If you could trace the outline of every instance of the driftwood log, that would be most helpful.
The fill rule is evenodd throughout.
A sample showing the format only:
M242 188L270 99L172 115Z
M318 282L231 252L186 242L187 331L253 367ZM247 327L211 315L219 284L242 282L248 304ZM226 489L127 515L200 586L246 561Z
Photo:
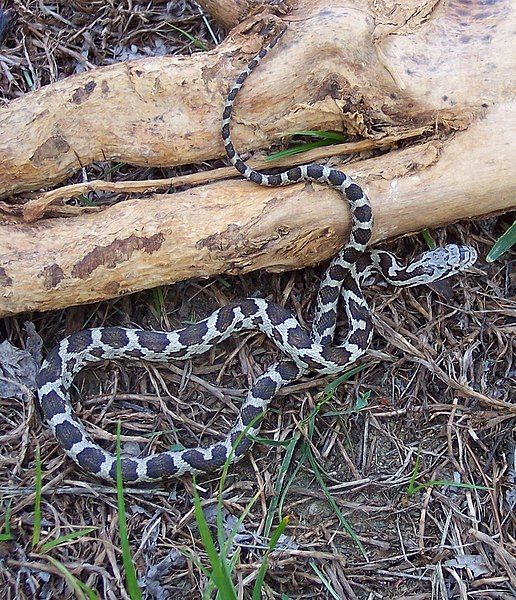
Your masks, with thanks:
M515 69L513 53L508 52L514 20L506 2L483 6L473 2L379 3L344 0L293 0L289 3L206 0L205 7L226 26L233 27L227 39L213 51L188 57L152 58L97 69L56 83L15 101L0 111L0 197L4 197L0 236L0 316L90 302L190 277L243 272L261 268L272 270L299 268L328 258L343 241L349 225L346 207L339 195L323 186L303 184L281 189L262 188L243 181L208 182L233 173L227 170L197 174L186 180L204 184L181 192L138 197L90 212L63 205L63 200L79 192L73 187L32 195L20 217L14 209L17 194L56 185L82 166L98 161L115 160L138 165L181 165L224 156L219 130L224 100L228 87L251 56L259 50L278 17L289 27L280 44L255 73L239 95L233 121L234 140L241 151L264 147L290 133L308 129L347 131L365 141L324 150L328 155L391 147L391 151L373 155L363 152L344 169L369 191L375 213L375 240L515 207L516 173L512 165L515 112L511 79ZM136 182L132 185L89 183L78 190L109 189L141 192L161 187L159 182ZM269 3L280 9L279 17L271 13ZM411 143L399 141L420 134ZM171 183L185 185L184 177Z

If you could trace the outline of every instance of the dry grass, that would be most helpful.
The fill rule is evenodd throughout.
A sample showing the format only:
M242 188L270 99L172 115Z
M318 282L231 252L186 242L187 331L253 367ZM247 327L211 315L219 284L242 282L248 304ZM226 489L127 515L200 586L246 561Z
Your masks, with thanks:
M287 389L276 399L264 422L262 436L285 443L273 447L257 443L251 456L232 468L223 495L226 520L240 516L255 493L260 495L234 541L239 553L233 580L247 593L261 563L273 519L277 524L280 511L291 519L280 549L272 554L262 597L302 598L515 598L516 588L514 509L515 499L514 380L514 278L506 257L491 266L482 261L470 272L433 288L423 287L398 291L377 284L366 292L376 317L376 336L364 370L332 396L321 392L328 380L308 379ZM115 490L77 471L41 421L33 398L28 402L0 399L0 520L10 504L12 540L0 542L0 581L4 598L68 598L74 595L49 557L56 559L103 598L126 598L121 562ZM97 438L113 449L116 420L121 419L123 431L141 451L210 442L230 427L248 385L278 354L258 333L236 337L191 364L158 366L115 363L83 372L77 380L77 409ZM198 51L189 38L166 25L171 22L211 47L216 43L196 7L189 2L167 3L178 12L166 14L166 3L88 2L51 3L14 1L20 19L13 35L0 51L1 89L6 101L82 69L149 53ZM66 334L84 327L117 324L169 329L203 317L224 302L259 291L306 316L320 278L319 269L282 275L255 274L251 276L188 282L95 305L6 319L0 325L1 334L21 348L24 344L23 321L31 319L48 349ZM206 560L193 514L190 479L152 488L126 489L130 542L142 587L151 598L199 598L207 579L184 553ZM43 463L42 542L87 526L96 527L90 534L46 553L30 548L34 517L35 445L40 445ZM475 245L483 257L503 230L503 218L463 224L433 233L438 243L457 239ZM317 471L363 546L363 553L343 527L317 479ZM397 241L388 248L409 259L424 248L420 236ZM217 495L218 477L200 478L199 487L208 515ZM162 171L125 168L133 179L160 175ZM297 450L290 464L285 466L286 444L297 437ZM102 165L90 169L90 176L98 177L110 166Z

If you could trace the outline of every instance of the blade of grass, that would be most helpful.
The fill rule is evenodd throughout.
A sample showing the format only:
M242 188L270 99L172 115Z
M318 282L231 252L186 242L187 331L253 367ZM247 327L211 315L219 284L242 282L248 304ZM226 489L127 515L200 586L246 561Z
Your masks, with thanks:
M347 136L339 132L319 130L302 130L300 131L296 131L292 133L293 136L298 135L306 136L328 140L339 142L346 142Z
M302 450L309 462L318 483L330 506L344 529L355 543L366 560L368 557L365 548L358 538L355 532L341 511L326 484L322 475L321 470L314 455L310 444L307 440L312 440L315 427L315 419L318 413L325 404L329 401L330 397L326 396L316 407L305 421L308 422L308 429L306 439L302 445Z
M237 447L248 434L251 428L259 421L263 418L263 412L255 416L252 420L239 435L232 445L231 450L224 464L219 482L217 498L216 521L217 537L222 557L227 558L236 535L240 526L260 496L258 492L250 501L243 512L237 520L226 539L224 539L225 530L223 520L222 505L224 488L230 466Z
M11 531L11 510L12 500L9 500L6 508L4 522L4 532L0 534L0 541L8 541L14 538L13 537Z
M308 458L313 472L330 506L344 529L348 534L359 549L363 556L367 559L367 554L365 549L352 527L343 514L325 483L316 460L310 448L308 451Z
M415 482L419 474L420 460L421 455L422 451L420 446L419 448L416 457L414 466L409 482L407 486L406 491L407 497L414 493Z
M142 596L138 583L136 573L132 559L128 535L125 505L122 474L121 459L121 424L118 420L116 432L116 479L117 493L118 523L119 527L123 562L125 573L127 588L131 600L141 600Z
M192 35L184 30L168 22L168 26L177 31L188 38L196 47L203 51L207 51L208 49L202 42Z
M39 443L38 445L37 443L35 451L35 490L34 513L33 523L32 546L34 548L39 544L41 536L41 525L42 517L41 508L42 486L42 468Z
M71 587L79 600L100 600L100 598L96 592L87 586L72 574L67 567L52 557L47 555L45 558L62 574L67 582Z
M202 542L209 559L212 570L211 576L217 589L225 600L236 600L237 597L235 589L231 580L224 561L217 551L216 547L203 511L200 498L197 490L195 478L194 476L193 481L194 507L194 512Z
M165 302L164 300L163 287L159 286L151 289L152 296L153 306L158 316L162 314Z
M312 559L308 561L310 565L328 591L335 600L341 600L341 596L336 592L330 582L322 572L316 565Z
M429 232L428 229L424 229L421 233L430 251L436 248L436 244Z
M263 533L267 537L271 530L277 507L281 507L279 513L281 519L281 510L282 502L293 480L291 476L286 487L286 491L283 493L284 488L283 484L290 467L293 457L301 435L299 432L295 432L289 443L282 461L274 487L274 494L268 507ZM295 473L296 475L299 469L295 469ZM297 465L300 469L300 464Z
M321 140L321 141L312 142L308 142L304 144L299 145L268 155L266 158L267 161L274 161L286 157L309 151L309 150L320 147L329 145L329 143Z
M268 566L269 555L272 553L277 544L279 539L289 522L289 517L285 516L281 521L271 537L268 546L268 548L265 554L261 565L258 571L254 586L253 585L252 600L260 600L262 596L261 593L265 576Z
M333 394L339 385L347 381L353 376L359 373L369 367L369 363L363 363L365 364L358 365L350 369L335 379L324 387L323 392L326 395Z
M487 491L492 488L486 486L478 484L473 484L453 481L451 480L432 480L428 482L415 485L411 493L416 493L421 490L430 487L443 486L476 490L482 490Z
M516 220L495 243L489 252L486 258L486 262L492 262L496 260L516 244Z
M45 553L51 549L55 547L63 544L77 539L89 534L97 529L96 527L87 527L80 530L74 531L68 534L59 537L49 541L43 544L40 548L40 552Z

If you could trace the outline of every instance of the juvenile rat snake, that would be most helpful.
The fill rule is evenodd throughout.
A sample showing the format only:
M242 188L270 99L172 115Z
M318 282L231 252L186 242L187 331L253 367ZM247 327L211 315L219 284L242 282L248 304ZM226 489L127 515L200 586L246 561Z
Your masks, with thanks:
M363 189L341 171L316 164L298 166L278 174L262 174L247 166L232 144L230 132L231 111L237 94L245 80L283 35L284 28L259 53L239 76L229 92L223 113L222 134L227 156L244 178L261 185L280 186L309 180L330 185L343 195L351 210L352 224L349 240L332 261L326 271L317 294L315 313L311 331L306 331L289 311L275 303L260 298L249 298L223 306L204 320L175 331L165 332L115 327L104 327L82 330L67 337L48 354L37 377L38 395L44 418L69 457L85 470L103 479L113 480L116 472L116 457L92 441L73 411L69 397L69 390L74 376L84 365L112 359L140 359L156 362L187 359L205 352L234 333L244 330L260 330L288 357L274 364L256 379L243 404L235 424L224 440L208 446L154 454L144 457L121 457L123 479L128 482L154 481L190 473L206 473L220 468L230 458L235 461L247 452L268 404L281 388L312 370L320 374L336 374L342 372L366 352L373 333L372 317L361 291L361 283L374 271L396 286L410 286L442 279L470 266L476 259L476 251L471 247L452 244L423 254L407 266L402 266L392 254L384 251L366 251L373 225L370 203ZM345 310L350 329L340 345L333 344L339 298Z

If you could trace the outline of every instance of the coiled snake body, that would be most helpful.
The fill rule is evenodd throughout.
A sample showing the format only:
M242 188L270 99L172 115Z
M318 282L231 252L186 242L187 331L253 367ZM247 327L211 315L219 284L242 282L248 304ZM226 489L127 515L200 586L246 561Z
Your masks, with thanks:
M343 371L365 353L372 337L372 317L361 291L361 283L373 272L378 272L389 282L397 286L408 286L430 282L447 277L473 264L477 254L472 247L452 244L424 254L407 266L400 265L394 256L384 251L366 251L372 228L372 214L369 201L363 189L341 171L316 164L295 167L279 174L265 175L248 167L232 145L230 134L230 119L233 104L238 91L247 77L283 34L283 30L251 61L230 90L223 113L222 134L228 157L239 172L247 179L261 185L273 186L288 185L301 181L313 181L330 185L343 195L351 210L352 226L349 240L327 268L317 295L315 314L311 331L307 332L287 309L263 299L250 298L224 306L200 322L175 331L165 332L109 327L83 330L69 336L49 353L38 375L37 382L40 404L46 421L68 455L83 469L103 479L112 480L116 473L116 457L91 440L72 409L68 393L74 376L84 365L119 358L164 362L171 359L184 360L203 353L235 332L246 330L260 330L284 352L287 358L274 364L258 377L247 395L235 424L224 440L205 447L158 453L144 457L121 457L123 479L128 482L155 481L188 473L204 473L220 469L228 459L236 460L245 454L251 444L250 438L259 430L260 422L268 404L280 388L296 380L309 371L325 374L335 374ZM349 323L349 333L341 344L333 345L339 299L343 304Z

